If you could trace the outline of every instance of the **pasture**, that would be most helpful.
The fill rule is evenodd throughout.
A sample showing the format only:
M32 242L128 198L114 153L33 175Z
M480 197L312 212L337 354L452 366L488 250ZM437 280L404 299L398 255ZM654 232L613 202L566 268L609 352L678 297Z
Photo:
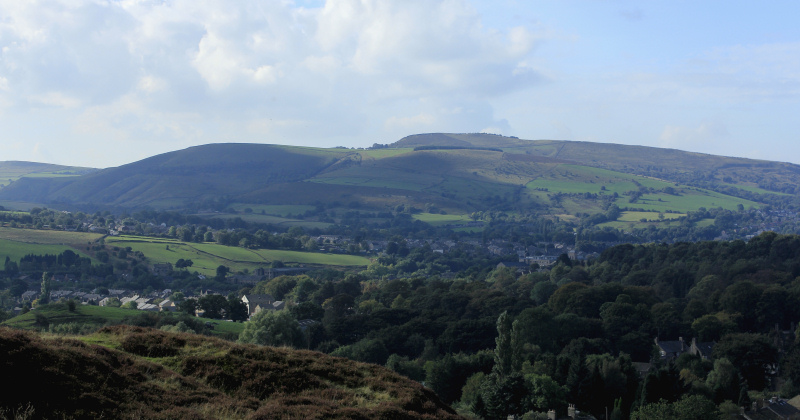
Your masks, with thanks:
M5 260L5 257L9 257L13 261L18 261L27 254L43 255L47 254L52 255L57 255L69 249L85 257L88 256L79 249L68 245L48 244L38 244L21 242L4 239L0 239L0 260Z
M411 216L415 219L429 224L433 226L441 226L453 224L461 224L471 222L472 220L468 215L448 214L422 213Z
M106 239L106 243L111 246L128 247L135 251L141 251L148 259L150 263L174 263L179 259L192 259L193 265L189 270L209 276L215 275L218 266L223 265L228 267L235 271L251 271L275 261L286 263L339 266L365 266L370 263L369 259L359 256L339 254L328 254L283 250L251 249L221 245L213 243L187 243L170 239L121 236Z
M699 209L700 207L713 208L721 207L728 210L736 210L738 205L741 204L746 208L752 206L756 208L761 207L758 203L751 201L718 193L713 191L691 188L684 188L685 193L681 193L681 195L657 194L644 194L634 203L628 203L627 199L617 201L617 205L621 208L625 207L641 209L648 211L665 211L669 210L681 212L693 211Z
M255 223L269 224L277 226L281 226L287 228L295 226L299 226L305 228L314 228L325 229L332 225L330 223L292 219L264 214L264 215L255 213L243 214L229 214L221 213L212 215L204 214L198 214L197 216L206 218L229 219L240 218L246 222ZM286 206L289 207L301 207L299 206Z
M47 244L52 245L79 244L83 245L100 239L103 235L94 233L51 230L46 230L26 229L6 227L0 227L0 239L4 239L19 242L33 244Z
M663 216L663 220L671 220L680 218L686 216L686 214L676 213L643 212L637 211L624 211L617 220L625 222L638 222L642 219L653 220L659 220L660 218L659 214Z
M246 208L250 208L253 212L249 214L261 214L263 210L265 215L277 216L282 217L287 217L287 215L295 215L302 214L308 211L315 209L315 206L307 205L268 205L258 204L236 203L230 206L238 212L244 212Z

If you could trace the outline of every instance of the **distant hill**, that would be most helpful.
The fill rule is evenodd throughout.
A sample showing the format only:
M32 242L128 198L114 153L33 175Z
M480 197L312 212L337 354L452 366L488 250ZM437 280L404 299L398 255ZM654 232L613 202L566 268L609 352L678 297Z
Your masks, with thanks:
M430 390L413 381L382 367L329 356L317 352L236 344L204 336L167 332L137 327L106 327L93 335L73 338L41 338L36 333L0 328L0 374L14 383L0 394L0 412L29 415L16 418L99 418L198 419L213 418L252 419L292 418L369 419L379 418L430 419L453 419L460 418Z
M545 214L599 213L612 201L622 208L645 211L681 213L703 207L756 207L766 204L797 203L800 196L800 166L794 164L717 156L641 146L548 140L533 141L488 134L437 134L412 135L382 149L326 149L258 144L215 144L193 147L72 178L22 178L0 191L0 200L81 205L89 204L133 208L187 209L201 210L214 200L247 205L324 205L343 208L385 210L404 205L421 210L462 214L488 210L539 212Z
M96 171L96 169L91 168L67 166L33 162L17 161L0 161L0 189L21 178L33 178L52 178L71 177L83 175Z

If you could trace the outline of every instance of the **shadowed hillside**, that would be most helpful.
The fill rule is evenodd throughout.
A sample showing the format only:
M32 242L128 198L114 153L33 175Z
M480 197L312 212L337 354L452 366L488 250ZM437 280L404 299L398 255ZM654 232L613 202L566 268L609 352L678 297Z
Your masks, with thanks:
M278 419L282 418L415 419L460 418L428 389L380 366L355 362L314 352L236 344L203 336L172 333L136 327L119 326L107 328L81 339L42 338L33 333L0 328L0 374L16 382L0 395L0 408L10 413L33 409L33 418L181 418Z
M743 208L800 203L800 165L717 156L640 146L549 140L532 141L489 134L421 134L405 138L388 147L375 149L325 149L256 144L213 144L167 153L122 166L71 178L21 178L0 191L0 200L35 203L167 209L222 210L206 203L237 203L253 205L304 205L392 210L401 204L419 209L436 208L459 214L488 210L519 211L553 215L603 212L611 202L622 208L683 213L701 208Z

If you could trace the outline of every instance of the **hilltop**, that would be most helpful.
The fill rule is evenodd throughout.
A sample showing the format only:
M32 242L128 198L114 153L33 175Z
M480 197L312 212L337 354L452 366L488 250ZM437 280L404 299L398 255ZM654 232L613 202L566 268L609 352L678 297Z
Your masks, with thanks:
M212 144L166 153L129 164L71 177L24 177L0 190L0 201L32 203L93 211L105 208L175 210L218 218L210 212L235 210L262 213L244 216L245 221L276 224L297 222L297 216L313 209L315 219L302 221L309 227L326 227L347 211L405 212L452 215L456 218L494 210L568 219L607 213L614 204L628 222L667 220L701 209L757 209L766 205L782 207L800 205L800 166L794 164L719 156L640 146L552 140L534 141L488 134L422 134L407 137L389 145L376 145L369 149L327 149L259 144ZM332 209L335 216L325 215L324 209Z
M309 351L235 344L214 338L184 333L173 333L137 327L120 326L105 328L92 335L73 338L42 336L33 333L0 328L0 350L5 355L0 366L4 378L15 378L15 384L1 394L0 407L6 413L33 410L29 414L37 418L197 418L261 419L276 418L338 418L455 419L459 417L430 390L413 381L379 366L357 362Z

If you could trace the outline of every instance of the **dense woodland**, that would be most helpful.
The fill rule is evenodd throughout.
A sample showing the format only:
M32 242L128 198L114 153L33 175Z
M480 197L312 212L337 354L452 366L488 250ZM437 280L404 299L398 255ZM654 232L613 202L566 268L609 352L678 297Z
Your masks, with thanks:
M499 418L509 414L565 410L568 403L601 418L607 410L617 418L647 418L648 410L678 410L703 407L715 413L732 412L761 395L777 393L790 398L800 392L800 348L794 334L800 314L800 236L766 232L750 240L614 246L603 251L597 259L577 263L563 255L551 269L521 273L497 265L498 260L468 248L440 255L425 248L407 249L400 244L363 271L317 270L298 276L281 276L235 292L265 294L289 302L288 310L253 323L253 327L270 333L243 333L242 341L312 349L360 361L381 364L425 384L464 413L486 418ZM685 354L672 361L662 360L655 351L654 340L673 341L679 338L716 343L710 360ZM27 257L21 262L6 261L4 277L31 261L67 269L88 269L80 258L63 254L50 258ZM299 334L298 319L320 321ZM219 317L235 313L220 302ZM634 362L651 364L649 371L638 371ZM217 281L224 282L224 269ZM183 304L191 312L197 307ZM7 279L6 288L16 284Z

